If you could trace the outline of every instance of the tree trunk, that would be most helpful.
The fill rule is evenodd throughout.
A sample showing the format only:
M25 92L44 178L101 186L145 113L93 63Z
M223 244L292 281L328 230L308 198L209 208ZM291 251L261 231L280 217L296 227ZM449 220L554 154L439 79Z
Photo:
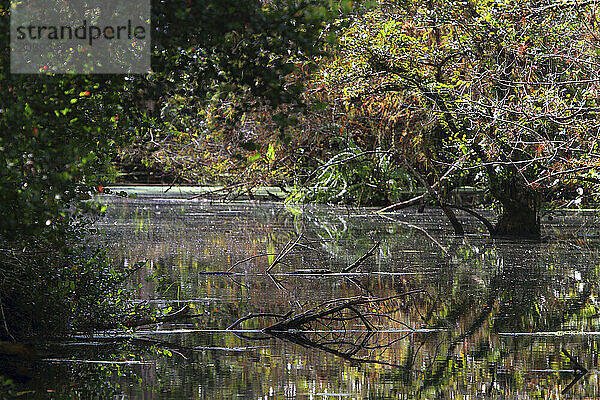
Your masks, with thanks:
M495 236L517 238L527 238L538 239L541 235L540 222L537 210L526 205L521 206L523 207L506 207L505 205L503 212L499 218L495 230Z
M517 238L528 238L537 239L541 238L540 219L538 214L539 196L538 192L517 182L511 181L505 181L497 185L494 185L492 194L502 203L503 211L498 220L495 229L495 236Z
M485 169L488 175L491 195L502 204L503 211L496 224L493 235L499 237L539 239L541 237L540 220L538 212L541 201L541 193L529 184L520 179L520 173L515 164L510 164L502 166L489 162L487 155L479 144L475 143L472 148L485 164ZM489 133L493 136L495 128L491 127Z

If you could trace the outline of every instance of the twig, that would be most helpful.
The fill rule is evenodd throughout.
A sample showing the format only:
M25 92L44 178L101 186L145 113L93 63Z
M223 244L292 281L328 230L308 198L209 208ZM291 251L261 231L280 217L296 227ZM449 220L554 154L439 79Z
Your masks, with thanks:
M6 319L2 302L2 298L0 296L0 311L2 318L3 323L5 331L6 331L7 335L11 338L13 342L17 342L16 341L13 335L9 331Z
M346 273L351 271L355 268L359 266L365 259L373 254L376 248L380 245L381 241L379 241L373 245L367 252L350 265L342 270L342 273Z
M335 272L329 269L299 269L301 270L296 270L289 273L291 275L321 275L332 274Z
M145 318L135 321L136 320L125 321L124 325L130 328L142 326L146 325L150 325L158 323L169 322L184 318L193 318L201 315L189 315L190 307L187 305L178 310L160 317L153 317Z
M426 192L422 194L405 201L399 202L385 207L381 209L376 211L376 213L381 213L391 211L396 209L408 207L413 205L426 198L428 194L427 192Z
M271 274L268 272L266 272L266 275L272 280L276 287L283 291L285 291L289 292L291 291L287 288L278 280Z
M274 255L276 256L280 253L264 253L260 254L254 255L241 260L234 263L226 272L230 272L232 269L241 264L252 259L265 256L269 256Z
M195 195L187 199L188 200L193 200L204 196L208 196L217 193L225 191L226 191L230 192L224 195L226 196L234 189L241 187L245 184L243 183L239 183L220 188Z
M291 309L289 312L283 315L281 314L269 313L249 314L236 320L235 322L226 328L226 330L231 330L246 320L261 317L273 317L281 319L285 319L289 317L292 313Z
M133 274L139 270L147 264L148 260L144 260L136 263L130 268L126 271L126 274L123 279L127 279L128 278Z
M573 379L561 392L561 394L566 394L582 377L586 375L585 373L581 372L575 372L575 375Z
M269 197L275 201L281 201L285 198L283 198L272 193L266 189L265 190L265 191Z
M457 236L464 236L464 230L460 222L459 222L451 208L447 207L438 194L421 174L414 169L409 163L405 162L406 167L411 170L411 171L417 178L426 188L429 193L435 200L440 206L450 221Z
M293 242L290 246L291 241L291 239L277 256L272 264L268 267L266 271L267 273L271 271L277 264L281 262L282 258L286 256L294 247L299 241L302 236L302 232L297 238L294 243Z
M285 331L291 329L296 329L305 324L331 315L354 306L379 303L403 297L409 295L423 292L422 288L400 294L383 298L378 298L372 299L361 296L350 298L340 299L336 299L325 302L316 307L299 314L276 323L264 329L265 333L281 330Z
M167 193L174 185L178 178L180 177L181 173L178 173L173 180L170 185L163 193Z
M377 213L381 213L394 210L399 208L403 208L417 203L423 200L428 196L429 192L427 190L426 192L409 200L393 204L375 212ZM458 168L466 156L462 156L461 158L451 165L441 178L432 185L431 186L432 189L438 186L441 182L445 180L453 173L456 168Z
M562 348L562 352L571 362L574 368L574 372L575 372L579 371L586 375L589 371L574 357L568 353L568 351L564 348Z
M254 318L263 317L274 317L279 320L260 331L264 334L271 337L289 341L308 348L318 349L337 356L354 364L372 363L402 368L401 365L380 361L372 357L374 349L386 349L386 345L380 344L376 336L376 328L368 317L390 317L386 315L362 311L359 307L368 307L372 304L385 302L415 293L423 293L423 290L415 290L384 298L369 298L360 296L356 297L329 300L311 309L295 315L290 312L285 315L267 313L251 314L237 320L228 329L232 329L238 326L244 321ZM312 325L316 324L325 329L333 329L331 323L342 323L342 330L346 333L329 335L317 335L317 339L311 339L307 334L310 330ZM350 328L346 323L355 320L360 320L366 331L354 340L347 336ZM365 350L369 353L364 357L355 357L360 350ZM374 338L378 341L370 345Z
M404 225L417 230L421 232L425 235L435 244L441 249L444 254L448 255L448 250L424 229L418 226L399 220L391 217L387 215L380 214L381 217Z
M308 176L307 182L308 181L312 180L319 172L324 171L328 168L340 164L344 164L356 159L362 157L366 155L377 154L387 154L392 155L396 153L386 150L370 150L368 151L364 151L360 153L352 155L346 158L340 159L336 156L326 162L319 160L317 160L323 164L316 169Z

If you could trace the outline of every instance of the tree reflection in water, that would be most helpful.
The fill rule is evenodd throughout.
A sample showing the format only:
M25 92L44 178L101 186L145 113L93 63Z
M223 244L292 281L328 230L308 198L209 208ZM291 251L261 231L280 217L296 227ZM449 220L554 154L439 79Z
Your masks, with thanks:
M597 315L589 315L597 296L597 268L580 268L581 258L572 253L573 269L569 269L563 253L558 258L553 245L530 241L520 242L516 250L510 241L491 241L482 249L473 250L474 246L467 241L453 242L444 250L443 265L437 267L444 272L432 279L403 280L402 289L413 296L403 296L402 304L387 311L385 321L380 320L384 312L365 313L349 309L350 313L329 318L324 321L314 318L315 310L327 309L328 305L348 301L344 299L329 301L310 310L282 318L284 322L308 314L311 325L295 324L290 327L279 321L262 329L270 336L329 353L355 364L383 364L401 369L402 382L412 388L413 393L425 396L433 390L444 388L466 367L465 359L482 361L488 368L479 379L484 392L508 393L518 389L528 371L502 367L520 362L522 350L545 344L550 366L545 372L562 374L563 393L568 391L588 372L568 351L560 341L553 343L538 343L536 332L559 332L586 323L594 325ZM344 221L341 232L333 229L334 223L325 223L318 236L323 239L322 246L332 253L340 253L339 243L347 242L347 228L350 224ZM359 278L347 275L364 291L363 295L389 295L389 286L381 294L369 286L370 276ZM342 324L351 320L361 321L363 330L360 335L348 326L332 326L331 321ZM407 342L399 353L404 354L402 362L391 362L389 356L401 341ZM399 326L410 332L392 340L385 341L381 338ZM378 323L372 323L367 317L378 316ZM403 321L421 321L417 327ZM368 354L360 358L354 356L362 351ZM374 303L385 302L380 298L375 298Z
M350 393L357 398L452 398L463 395L544 398L565 391L576 396L596 397L600 392L591 372L569 387L577 367L564 351L585 368L595 369L600 352L597 305L599 241L593 234L600 225L593 215L555 217L555 238L540 242L490 240L475 224L464 227L473 234L456 240L440 214L401 212L382 218L367 211L324 208L290 209L280 205L160 203L143 199L116 199L105 222L106 239L118 261L150 260L146 269L138 272L139 300L176 309L189 302L200 316L184 323L165 324L134 333L134 337L153 339L158 349L170 350L172 356L150 358L156 362L154 379L146 383L170 394L154 398L264 398L272 387L276 393ZM284 327L284 322L345 306L319 319L301 320ZM302 235L297 245L266 273L287 243L293 243ZM349 272L341 273L379 242L373 254ZM161 213L139 214L141 206Z

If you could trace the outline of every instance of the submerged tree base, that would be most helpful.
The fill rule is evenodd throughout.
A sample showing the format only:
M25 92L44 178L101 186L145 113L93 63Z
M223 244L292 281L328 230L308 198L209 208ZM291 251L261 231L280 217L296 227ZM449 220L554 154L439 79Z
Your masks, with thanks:
M512 210L505 210L499 218L495 228L494 236L499 237L522 238L540 239L541 235L540 221L536 211L529 209L514 209Z

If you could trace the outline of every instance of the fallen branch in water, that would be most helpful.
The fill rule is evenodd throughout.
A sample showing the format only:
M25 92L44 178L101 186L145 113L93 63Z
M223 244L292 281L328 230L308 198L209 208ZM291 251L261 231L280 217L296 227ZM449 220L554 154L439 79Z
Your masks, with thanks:
M575 373L580 372L586 375L589 371L574 357L564 348L563 347L562 352L571 362Z
M496 234L496 230L494 226L489 220L470 208L464 207L457 205L446 204L446 206L452 208L460 210L465 212L473 216L480 221L485 225L489 233L493 236Z
M448 255L448 250L438 241L430 234L424 229L418 226L399 220L383 214L379 214L380 217L396 222L417 230L421 232L426 236L435 244L441 249L444 254Z
M280 263L283 258L284 257L296 246L302 237L302 232L292 244L292 242L291 238L290 240L282 250L276 257L273 263L268 267L266 271L267 273L271 271L278 263Z
M367 252L353 263L347 267L342 270L343 274L351 271L355 268L359 266L365 259L372 255L381 242L379 241L373 245Z
M282 314L266 313L250 314L240 318L225 329L227 330L231 330L238 326L243 322L249 319L264 317L267 317L283 319L287 318L291 315L292 311L289 311L289 312L283 315Z
M376 213L380 213L389 212L393 211L397 209L406 208L418 203L423 200L428 196L427 192L422 193L424 194L419 195L408 200L392 204L381 209L376 211Z
M265 332L283 331L290 330L299 330L313 322L317 322L324 318L332 318L332 316L343 311L349 311L354 315L335 317L341 320L347 321L359 318L363 323L365 328L371 329L372 325L369 321L365 319L357 307L386 302L413 294L422 293L424 290L416 290L385 298L367 298L360 296L355 298L330 300L300 314L291 316L264 329Z
M299 270L295 270L286 274L290 275L321 275L334 274L335 272L329 269L301 269Z
M137 319L130 319L123 322L123 325L127 327L132 328L160 323L169 322L173 322L179 320L193 318L200 316L196 314L190 314L191 309L189 305L187 305L176 311L166 314L162 316L154 317L145 316Z
M267 336L289 341L310 348L315 348L340 357L354 364L373 363L398 367L402 366L378 360L376 352L383 351L397 340L388 343L381 340L376 327L384 320L395 322L411 331L415 331L412 327L392 316L399 308L394 302L403 297L423 292L423 290L416 290L385 298L377 298L357 297L331 300L320 304L308 310L295 314L291 311L284 315L269 313L250 314L239 319L229 326L227 330L236 330L243 322L257 318L276 318L275 322L263 328L260 332ZM245 338L255 340L251 336ZM366 353L362 357L358 353Z
M581 363L564 348L561 348L562 352L570 361L573 367L574 378L572 380L561 392L561 394L565 394L584 376L589 372Z
M225 192L224 196L222 197L226 197L229 195L233 192L233 190L242 188L246 184L244 183L236 183L238 184L234 184L227 186L223 187L197 194L191 197L187 198L187 200L192 200L203 197L208 197L216 194L220 192Z

